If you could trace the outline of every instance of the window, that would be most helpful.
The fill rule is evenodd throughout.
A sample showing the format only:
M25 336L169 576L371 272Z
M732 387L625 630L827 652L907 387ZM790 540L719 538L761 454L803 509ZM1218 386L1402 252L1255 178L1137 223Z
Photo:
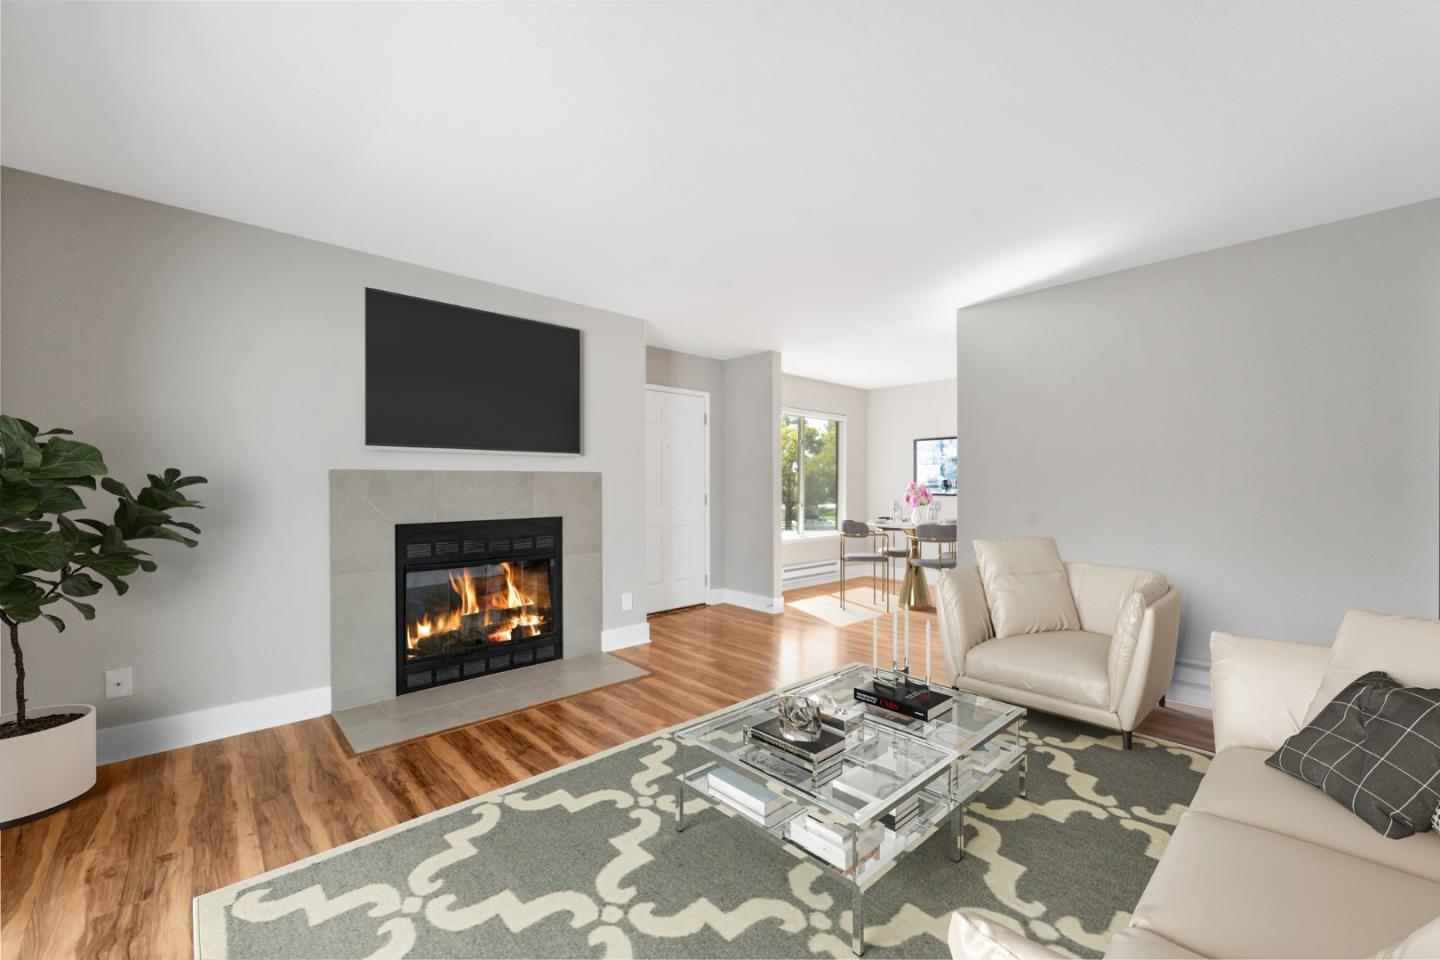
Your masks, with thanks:
M841 486L840 461L840 439L842 420L821 416L792 412L783 414L781 424L781 459L782 533L792 536L833 532L838 529Z

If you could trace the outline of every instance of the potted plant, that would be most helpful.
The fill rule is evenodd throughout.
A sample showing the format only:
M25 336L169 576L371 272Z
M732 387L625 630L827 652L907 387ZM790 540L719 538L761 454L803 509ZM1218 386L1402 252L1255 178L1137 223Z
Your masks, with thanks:
M15 672L14 712L0 718L0 827L48 813L86 792L95 783L95 708L90 705L58 705L29 710L25 690L26 673L20 639L20 626L43 618L59 632L66 627L60 613L78 612L85 620L93 619L96 610L84 599L98 594L106 582L120 595L128 590L127 576L157 568L147 552L133 542L160 538L195 547L200 528L172 517L170 511L201 506L181 492L183 488L206 481L171 468L148 476L148 484L137 493L110 477L100 452L94 447L68 438L69 430L39 430L34 424L11 416L0 416L0 622L7 631ZM97 486L117 500L110 522L73 515L87 509L77 489L96 490Z
M933 501L933 496L924 482L912 481L907 486L904 497L905 504L911 508L911 522L919 524L922 519L922 508L931 505Z

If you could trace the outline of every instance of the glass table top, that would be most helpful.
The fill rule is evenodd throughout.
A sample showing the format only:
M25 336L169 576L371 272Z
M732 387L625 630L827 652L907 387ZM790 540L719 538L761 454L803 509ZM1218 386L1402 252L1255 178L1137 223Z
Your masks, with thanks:
M871 669L856 663L824 677L789 687L677 731L677 737L685 744L698 747L723 760L741 766L843 818L859 823L869 822L944 773L952 761L980 750L990 739L1026 715L1021 708L932 683L932 687L952 695L956 705L943 717L929 721L910 720L855 701L852 690L869 681ZM834 726L843 726L847 740L839 764L818 779L802 766L786 762L777 752L754 742L748 735L748 728L777 716L778 694L829 695L836 708L828 713Z

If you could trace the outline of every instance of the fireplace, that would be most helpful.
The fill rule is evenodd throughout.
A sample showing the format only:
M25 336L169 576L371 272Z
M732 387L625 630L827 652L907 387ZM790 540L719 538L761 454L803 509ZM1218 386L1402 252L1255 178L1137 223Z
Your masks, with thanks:
M561 589L561 520L557 517L428 524L396 525L396 693L402 694L562 657Z

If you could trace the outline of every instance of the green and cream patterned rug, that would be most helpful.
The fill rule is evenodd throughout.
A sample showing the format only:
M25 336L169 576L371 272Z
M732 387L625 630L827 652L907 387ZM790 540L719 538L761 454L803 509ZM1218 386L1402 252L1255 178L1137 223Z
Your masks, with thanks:
M515 957L849 957L850 886L760 835L753 826L689 794L686 832L674 831L674 739L664 731L195 899L196 951L202 958ZM1013 772L972 803L967 816L966 858L956 865L946 855L948 830L932 836L879 880L866 894L866 957L943 957L950 911L976 908L1040 941L1077 956L1098 956L1130 914L1210 760L1205 753L1138 737L1130 753L1094 727L1033 715L1023 727L1031 746L1029 799L1018 798Z

